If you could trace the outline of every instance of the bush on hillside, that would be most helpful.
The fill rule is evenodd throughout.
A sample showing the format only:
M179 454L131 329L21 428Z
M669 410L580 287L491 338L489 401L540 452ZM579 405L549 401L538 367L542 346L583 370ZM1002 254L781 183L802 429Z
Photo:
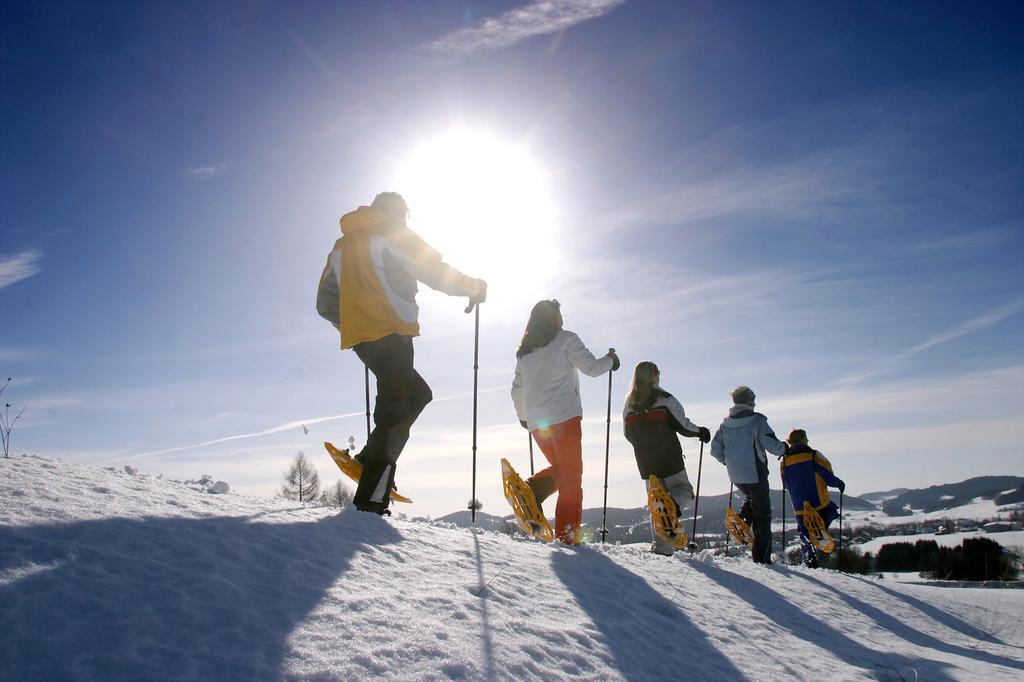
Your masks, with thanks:
M829 554L819 554L819 563L822 568L840 570L844 573L865 575L873 571L873 560L871 554L855 549L844 546L841 550L837 549Z
M1015 580L1019 574L1019 558L1015 553L1006 551L998 542L984 537L965 538L960 546L953 548L942 547L930 558L927 568L921 571L927 577L946 580L979 581L986 580Z

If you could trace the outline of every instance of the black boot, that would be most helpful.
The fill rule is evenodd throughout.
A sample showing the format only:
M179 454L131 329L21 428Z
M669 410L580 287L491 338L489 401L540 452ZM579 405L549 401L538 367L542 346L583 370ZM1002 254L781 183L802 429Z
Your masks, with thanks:
M356 505L357 510L376 514L382 516L390 516L391 512L384 503L376 502L370 502Z

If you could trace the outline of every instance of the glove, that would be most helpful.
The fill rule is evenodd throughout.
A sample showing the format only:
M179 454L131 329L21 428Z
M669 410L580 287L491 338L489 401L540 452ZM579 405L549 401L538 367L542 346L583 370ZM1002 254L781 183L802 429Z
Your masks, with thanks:
M481 303L486 301L487 293L487 283L481 279L475 280L476 286L475 290L470 297L471 302L476 303Z
M704 443L708 443L711 439L711 435L709 429L706 427L699 427L699 439Z
M529 430L527 422L524 420L520 420L520 425L525 429Z
M841 493L845 493L845 482L840 481L838 488Z
M612 371L617 371L620 367L620 361L617 355L613 350L609 350L607 356L613 359Z

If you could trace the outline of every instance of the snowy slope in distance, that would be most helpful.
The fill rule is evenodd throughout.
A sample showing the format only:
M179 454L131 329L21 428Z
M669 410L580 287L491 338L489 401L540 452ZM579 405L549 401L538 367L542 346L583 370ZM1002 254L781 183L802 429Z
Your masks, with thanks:
M273 679L362 680L664 680L685 672L691 679L924 679L931 680L1020 679L1024 671L1024 589L958 589L902 584L799 568L754 566L749 559L662 557L650 554L643 545L566 547L435 523L319 508L232 493L212 495L169 481L35 457L0 460L0 680Z

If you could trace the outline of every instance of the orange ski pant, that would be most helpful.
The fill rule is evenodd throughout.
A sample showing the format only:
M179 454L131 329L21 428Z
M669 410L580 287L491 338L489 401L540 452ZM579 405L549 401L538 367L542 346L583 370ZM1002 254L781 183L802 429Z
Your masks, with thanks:
M566 421L533 430L532 436L551 466L536 473L531 479L538 488L557 489L558 495L555 513L555 531L559 540L569 544L577 544L582 510L582 446L581 417L575 417ZM539 480L544 478L553 479L548 481Z

